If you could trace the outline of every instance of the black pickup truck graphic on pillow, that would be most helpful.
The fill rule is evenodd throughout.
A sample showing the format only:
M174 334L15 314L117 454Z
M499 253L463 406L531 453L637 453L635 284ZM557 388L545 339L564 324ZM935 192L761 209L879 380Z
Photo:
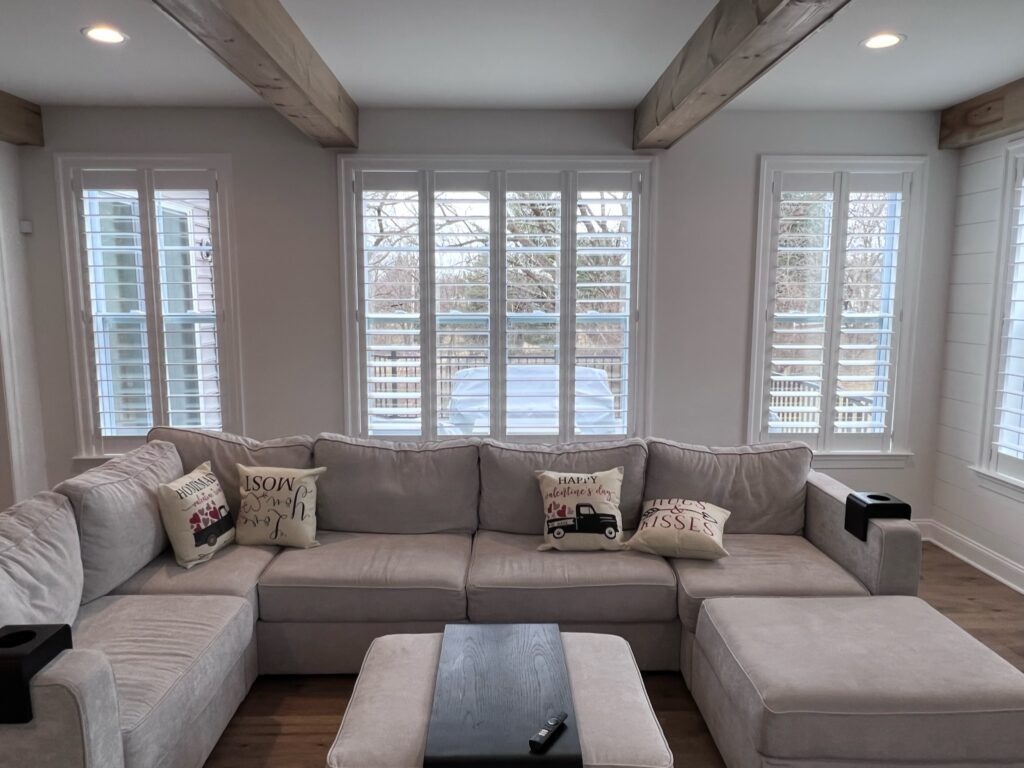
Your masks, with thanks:
M587 533L602 534L609 539L614 539L619 531L618 523L614 515L606 513L598 513L591 503L580 503L575 505L575 512L574 516L549 517L546 524L547 533L557 539L563 538L566 533ZM563 507L555 513L565 514L567 510Z

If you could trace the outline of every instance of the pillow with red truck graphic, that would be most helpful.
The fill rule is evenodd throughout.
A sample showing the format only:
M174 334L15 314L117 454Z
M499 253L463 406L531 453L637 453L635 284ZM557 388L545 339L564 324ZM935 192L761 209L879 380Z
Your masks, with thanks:
M610 470L588 474L541 471L536 472L544 505L545 517L544 543L540 545L539 550L555 549L565 551L619 550L623 548L621 511L619 507L624 470L622 466Z
M729 555L723 545L724 526L731 513L721 507L705 502L682 499L656 499L643 502L641 521L636 532L626 543L626 548L666 557L701 559L716 559Z
M235 537L234 521L228 509L226 499L218 479L211 469L211 462L207 461L182 478L158 487L159 506L161 517L179 565L185 568L190 568L211 558L216 552L234 541Z

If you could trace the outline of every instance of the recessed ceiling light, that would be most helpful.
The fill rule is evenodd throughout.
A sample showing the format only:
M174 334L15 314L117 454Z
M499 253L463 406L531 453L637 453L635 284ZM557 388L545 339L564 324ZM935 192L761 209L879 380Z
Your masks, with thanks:
M87 27L81 30L83 35L93 41L108 44L118 44L124 42L129 37L116 28L109 25L102 24Z
M862 41L861 45L870 49L878 49L889 48L898 45L906 39L905 35L889 32L884 32L873 35Z

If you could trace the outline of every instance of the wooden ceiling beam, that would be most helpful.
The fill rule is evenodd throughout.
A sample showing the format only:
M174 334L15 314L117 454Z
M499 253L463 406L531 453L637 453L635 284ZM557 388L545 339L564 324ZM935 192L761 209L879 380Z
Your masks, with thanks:
M0 141L20 145L43 146L44 142L42 118L40 106L4 91L0 91Z
M1024 130L1024 77L945 109L941 112L939 149L959 149Z
M637 107L634 118L634 148L667 148L726 104L800 43L830 19L851 0L720 0Z
M159 7L213 53L230 70L301 131L325 147L356 147L358 142L358 107L278 0L153 0Z

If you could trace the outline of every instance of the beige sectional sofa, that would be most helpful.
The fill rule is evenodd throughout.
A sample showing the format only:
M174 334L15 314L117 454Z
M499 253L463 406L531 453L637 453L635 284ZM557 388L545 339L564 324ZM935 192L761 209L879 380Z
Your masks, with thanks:
M689 682L697 620L703 600L726 596L856 596L916 593L920 556L920 535L909 521L873 520L865 543L843 531L846 487L810 469L811 452L800 443L712 449L653 439L551 446L509 445L487 440L455 440L431 444L376 442L331 435L288 438L261 443L228 435L157 427L147 445L0 514L0 624L71 623L76 649L63 653L32 681L35 718L29 725L0 725L0 766L164 767L201 765L257 674L355 673L372 639L385 634L440 631L447 622L555 621L567 631L602 631L627 638L642 669L680 670ZM232 546L190 571L176 566L160 522L154 489L210 459L233 508L238 504L236 464L328 468L318 483L318 548L306 550ZM636 528L643 498L687 497L706 500L732 510L724 542L731 555L719 561L672 561L639 552L539 552L543 517L534 469L597 471L616 466L626 468L621 505L625 529Z

